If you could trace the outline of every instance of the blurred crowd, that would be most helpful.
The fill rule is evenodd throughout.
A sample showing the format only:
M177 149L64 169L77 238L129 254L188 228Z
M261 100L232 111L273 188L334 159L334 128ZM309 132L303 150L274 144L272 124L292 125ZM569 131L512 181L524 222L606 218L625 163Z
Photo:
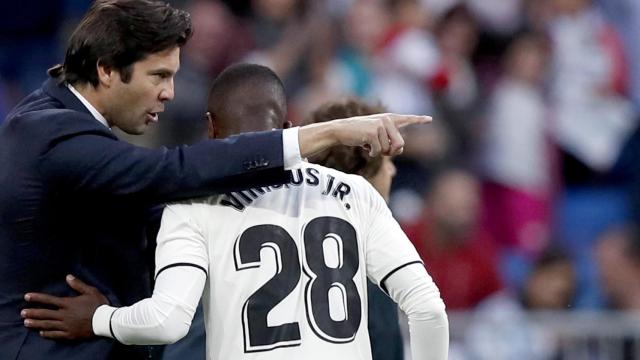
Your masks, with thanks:
M500 311L603 309L640 310L640 235L635 226L640 220L640 0L185 0L169 2L191 12L196 34L182 52L181 70L175 80L176 96L160 119L160 124L141 137L127 139L144 146L153 147L194 143L205 136L204 112L207 89L213 78L226 66L241 60L269 65L284 80L290 105L289 119L301 124L311 111L327 101L353 96L384 105L389 111L433 115L432 125L406 129L406 153L394 159L397 171L390 205L436 281L449 310L475 310L500 322ZM0 122L14 104L44 81L47 68L62 60L68 32L91 3L86 0L23 0L18 3L2 2L0 28ZM472 326L469 331L470 339L501 335ZM470 340L469 351L481 354L497 350L473 347L486 342Z

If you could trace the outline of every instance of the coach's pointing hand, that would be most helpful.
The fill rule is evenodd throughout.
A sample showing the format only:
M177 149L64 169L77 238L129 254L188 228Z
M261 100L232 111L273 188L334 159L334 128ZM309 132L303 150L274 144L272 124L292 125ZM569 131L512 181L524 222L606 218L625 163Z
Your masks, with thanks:
M376 156L380 154L392 156L402 153L404 141L398 129L405 126L415 124L423 124L432 121L431 116L403 115L388 113L384 113L337 120L324 123L318 123L301 127L299 131L300 154L304 158L335 145L360 146L365 147L369 152L370 156Z
M24 296L26 301L55 307L55 310L31 308L22 310L21 315L24 319L24 325L29 328L40 331L40 335L47 338L72 340L92 337L94 335L92 327L92 317L97 307L104 304L108 304L107 298L94 287L88 285L71 275L67 275L66 280L70 287L77 291L80 295L73 297L58 297L40 293L28 293Z

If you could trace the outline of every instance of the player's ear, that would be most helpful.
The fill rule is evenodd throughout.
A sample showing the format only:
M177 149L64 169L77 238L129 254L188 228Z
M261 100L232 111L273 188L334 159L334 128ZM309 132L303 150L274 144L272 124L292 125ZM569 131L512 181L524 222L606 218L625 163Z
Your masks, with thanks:
M282 128L285 129L291 128L293 125L291 121L285 121L283 124Z
M207 120L208 124L208 137L212 139L217 137L217 130L215 125L215 121L214 117L211 112L207 111L205 115L206 115Z

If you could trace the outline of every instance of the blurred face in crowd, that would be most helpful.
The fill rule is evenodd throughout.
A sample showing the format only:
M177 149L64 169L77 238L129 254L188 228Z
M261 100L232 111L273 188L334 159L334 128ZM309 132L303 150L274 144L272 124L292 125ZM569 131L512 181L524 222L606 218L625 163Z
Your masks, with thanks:
M195 2L189 9L194 28L197 29L189 42L184 48L184 53L189 59L190 63L194 64L201 70L206 71L210 71L211 64L216 64L218 60L227 54L224 53L233 39L229 35L229 31L234 25L232 17L223 4L219 2L199 0Z
M443 127L441 123L434 123L427 127L419 127L407 129L403 129L402 134L405 140L405 145L403 154L408 157L419 159L427 163L440 161L445 157L450 150L451 146L451 141L447 132Z
M460 170L453 170L441 175L434 184L428 200L427 204L431 209L437 227L444 233L453 237L463 237L469 234L476 225L478 220L480 199L479 194L479 185L476 179L470 174Z
M253 7L257 13L261 16L272 20L278 22L284 21L293 16L294 16L298 2L303 0L253 0Z
M574 267L569 261L560 261L544 265L535 270L527 281L525 291L525 297L528 304L532 309L544 310L557 310L566 308L571 302L575 294L576 278Z
M517 41L512 47L507 54L507 67L510 75L527 83L536 84L540 83L544 78L547 67L547 53L543 43L539 40L529 38L525 38Z
M396 175L396 168L391 158L387 156L383 156L381 165L377 173L372 177L368 179L373 186L381 195L387 202L389 201L391 185L393 177Z
M101 102L104 115L110 126L114 126L129 134L135 135L144 133L149 125L158 121L158 114L164 110L164 104L174 98L174 75L178 71L180 48L176 47L149 55L145 58L133 64L132 76L128 82L123 82L118 71L100 67L99 76L104 96Z
M432 22L431 15L426 7L419 0L404 0L396 3L394 11L395 17L395 22L408 26L422 28L426 28L431 25Z
M596 256L599 267L601 283L605 291L610 297L614 304L622 308L626 308L635 302L635 296L637 296L638 282L638 277L640 274L640 263L633 258L628 252L628 235L625 231L619 230L606 233L602 238L596 249Z
M552 0L552 7L555 12L563 14L572 14L580 11L590 6L592 0Z
M366 0L358 0L352 6L344 24L346 28L346 38L351 45L366 53L370 53L379 45L389 26L389 15L378 1Z
M554 12L552 1L555 0L525 0L524 9L524 14L526 18L526 22L531 29L537 32L543 32L546 28L549 21L553 18Z
M473 19L463 15L458 15L447 21L442 27L439 33L439 42L442 49L445 53L454 55L466 58L470 56L476 45L478 34L477 26Z

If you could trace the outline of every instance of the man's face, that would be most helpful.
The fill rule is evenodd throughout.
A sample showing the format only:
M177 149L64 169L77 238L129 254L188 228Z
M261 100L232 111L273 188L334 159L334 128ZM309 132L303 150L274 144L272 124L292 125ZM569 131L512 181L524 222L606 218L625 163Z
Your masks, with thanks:
M535 270L525 284L525 289L527 300L532 308L541 310L545 309L549 310L556 309L560 310L566 308L571 302L575 294L576 277L574 267L569 261L565 261L547 265Z
M444 175L436 181L430 197L428 200L435 220L443 230L456 237L465 236L474 228L478 220L480 199L479 198L479 186L477 181L474 177L466 173L455 170Z
M127 84L121 81L120 74L116 73L108 90L110 102L106 117L110 125L117 127L126 133L135 135L144 134L149 124L158 122L158 113L163 112L165 102L172 100L174 96L174 77L179 68L180 47L176 47L149 55L145 58L133 64L132 76Z

